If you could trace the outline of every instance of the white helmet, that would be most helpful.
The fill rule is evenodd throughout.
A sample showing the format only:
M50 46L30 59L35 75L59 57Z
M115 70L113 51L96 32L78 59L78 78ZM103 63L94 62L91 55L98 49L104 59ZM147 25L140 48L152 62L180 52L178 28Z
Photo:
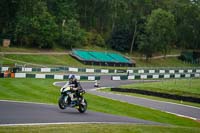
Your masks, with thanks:
M75 79L77 77L73 74L70 74L68 78L69 79Z

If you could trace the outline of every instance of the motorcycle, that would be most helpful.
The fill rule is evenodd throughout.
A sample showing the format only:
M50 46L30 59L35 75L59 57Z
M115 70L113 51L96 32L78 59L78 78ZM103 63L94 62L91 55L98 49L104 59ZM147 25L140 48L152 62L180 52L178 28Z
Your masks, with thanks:
M84 98L83 95L85 94L85 90L81 89L82 90L77 90L77 92L73 91L73 86L68 86L64 88L61 88L61 95L58 101L59 108L62 109L66 109L68 107L75 108L81 113L82 113L86 112L87 108L87 102Z

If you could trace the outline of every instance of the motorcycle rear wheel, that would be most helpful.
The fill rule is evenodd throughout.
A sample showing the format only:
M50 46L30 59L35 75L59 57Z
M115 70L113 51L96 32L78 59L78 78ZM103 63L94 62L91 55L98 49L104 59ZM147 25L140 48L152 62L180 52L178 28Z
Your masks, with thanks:
M80 103L79 106L78 111L81 113L85 113L87 109L87 102L84 98L84 104L86 105L84 105Z

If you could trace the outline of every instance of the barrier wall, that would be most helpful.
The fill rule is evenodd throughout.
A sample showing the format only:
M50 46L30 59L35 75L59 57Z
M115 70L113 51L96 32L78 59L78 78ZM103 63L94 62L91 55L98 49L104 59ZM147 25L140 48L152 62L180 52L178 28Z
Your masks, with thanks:
M68 67L50 68L37 68L21 67L14 70L22 73L31 72L39 72L43 73L54 72L65 71L72 72L76 72L95 73L105 73L103 74L110 73L125 73L125 75L123 75L119 76L119 75L111 77L111 80L125 80L144 79L158 79L181 78L199 78L200 76L200 67L190 68L147 68L143 69L141 68L124 70L116 69L102 69L82 68ZM42 76L43 75L43 79L45 77L44 75L48 75L48 74L33 74L31 75L35 75L36 78L41 78ZM5 72L9 70L11 68L7 67L1 67L0 70L3 72ZM55 75L54 77L60 79L65 79L65 75L64 77ZM51 77L53 76L46 76L47 77ZM28 74L26 75L30 75L32 74ZM90 79L94 79L92 78L90 77Z
M139 75L141 74L136 74L128 76L127 75L115 76L111 76L111 80L135 80L139 79L137 80L142 79L172 79L187 78L200 78L200 73L180 73L176 74L143 74Z
M121 73L138 74L157 74L155 73L163 74L167 74L184 73L200 73L200 67L191 67L193 68L186 67L182 68L184 67L177 68L179 67L174 67L168 68L170 67L156 68L141 68L125 69L100 69L86 68L68 67L64 67L46 68L36 68L26 67L14 68L4 67L0 67L0 71L4 72L10 69L12 69L18 72L39 72L43 73L54 72L76 72L93 73Z
M68 76L70 75L58 75L54 74L56 75L52 74L38 74L22 73L15 73L12 78L30 78L45 79L51 79L64 80L68 80ZM79 80L88 80L92 81L96 80L100 80L100 76L88 76L80 75L82 76L76 75L76 78ZM11 74L10 74L6 77L11 77Z

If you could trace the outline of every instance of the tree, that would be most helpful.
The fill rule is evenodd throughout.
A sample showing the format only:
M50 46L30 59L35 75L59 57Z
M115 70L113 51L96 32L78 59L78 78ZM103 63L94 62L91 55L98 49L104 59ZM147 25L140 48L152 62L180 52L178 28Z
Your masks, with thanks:
M112 2L110 2L115 0L76 0L77 4L77 7L76 7L78 11L80 23L82 27L83 27L88 31L95 30L99 32L100 33L104 33L110 31L111 27L112 19L111 14L112 16Z
M144 25L144 20L146 19L145 14L146 16L149 12L151 8L150 3L149 5L150 1L142 0L136 0L134 1L130 0L128 6L129 4L130 18L129 16L130 22L130 27L133 31L132 32L132 39L130 49L130 55L133 51L133 48L137 49L137 43L136 45L138 35L139 35L141 31L142 33L143 28L142 28Z
M118 51L125 52L129 50L131 41L131 34L129 29L121 25L122 26L117 25L119 26L115 26L115 30L114 30L110 39L108 43L110 44L111 48L112 48Z
M0 3L0 34L1 32L0 37L0 41L1 43L1 38L4 38L13 39L13 35L15 27L16 17L16 13L18 9L19 3L18 1L14 0L1 0Z
M18 43L22 46L22 45L31 47L44 48L52 48L54 44L54 42L57 36L57 26L55 22L54 17L47 11L47 7L45 2L34 0L30 1L26 1L21 0L22 4L19 11L18 12L16 28L15 33L15 38Z
M36 46L40 48L51 48L53 47L55 43L55 38L56 40L58 36L57 27L57 26L55 22L54 17L53 17L47 12L45 12L40 15L31 19L32 23L31 21L32 26L31 24L32 31L34 31L31 36L34 37L34 43L36 43Z
M105 47L105 41L100 34L96 31L89 31L91 32L87 32L85 38L85 43L84 41L85 45L95 45L101 47Z
M151 15L148 17L146 25L146 32L148 36L149 43L153 44L157 51L161 51L165 56L170 49L171 44L175 41L175 21L173 14L162 9L155 9L157 10L153 10Z
M128 51L132 52L140 47L141 41L145 40L152 43L156 48L156 51L160 51L165 55L170 48L170 44L172 44L178 48L188 48L193 49L200 48L200 13L200 4L199 0L120 0L0 0L0 38L7 38L11 39L12 44L30 47L52 47L55 42L60 45L68 47L73 46L80 45L80 41L71 41L78 44L66 44L70 40L76 40L74 37L68 40L64 36L72 36L67 34L69 33L68 28L72 26L67 25L70 20L75 20L78 28L81 36L84 38L85 34L84 30L89 33L85 39L86 41L90 40L90 35L91 31L95 31L96 34L92 36L93 40L86 43L106 47L110 45L122 51ZM111 40L111 44L104 44L105 39L107 43ZM115 46L114 42L118 43L121 42L119 46ZM174 39L175 32L177 36ZM147 38L148 39L142 39L140 38ZM153 13L157 11L158 13Z
M156 49L152 43L148 43L151 42L147 39L149 39L146 34L143 34L138 37L139 39L138 38L139 42L139 52L143 54L144 56L145 54L146 60L147 61L149 61L147 60L153 56L153 53L157 52L156 51Z
M68 20L66 25L63 25L62 36L62 44L60 44L66 48L71 48L78 47L83 43L85 35L85 31L80 28L80 24L78 23L76 19L70 19L72 20Z
M176 29L177 31L178 47L193 49L199 49L200 47L200 37L199 39L200 33L200 13L199 15L200 9L200 5L198 2L194 1L193 2L189 1L191 2L186 2L178 3L177 6L177 11L175 12L177 24L177 28Z
M78 18L77 9L76 7L77 3L76 5L76 0L46 0L48 9L51 14L56 17L56 23L61 27L64 21L70 20L70 19L74 18L74 19Z

